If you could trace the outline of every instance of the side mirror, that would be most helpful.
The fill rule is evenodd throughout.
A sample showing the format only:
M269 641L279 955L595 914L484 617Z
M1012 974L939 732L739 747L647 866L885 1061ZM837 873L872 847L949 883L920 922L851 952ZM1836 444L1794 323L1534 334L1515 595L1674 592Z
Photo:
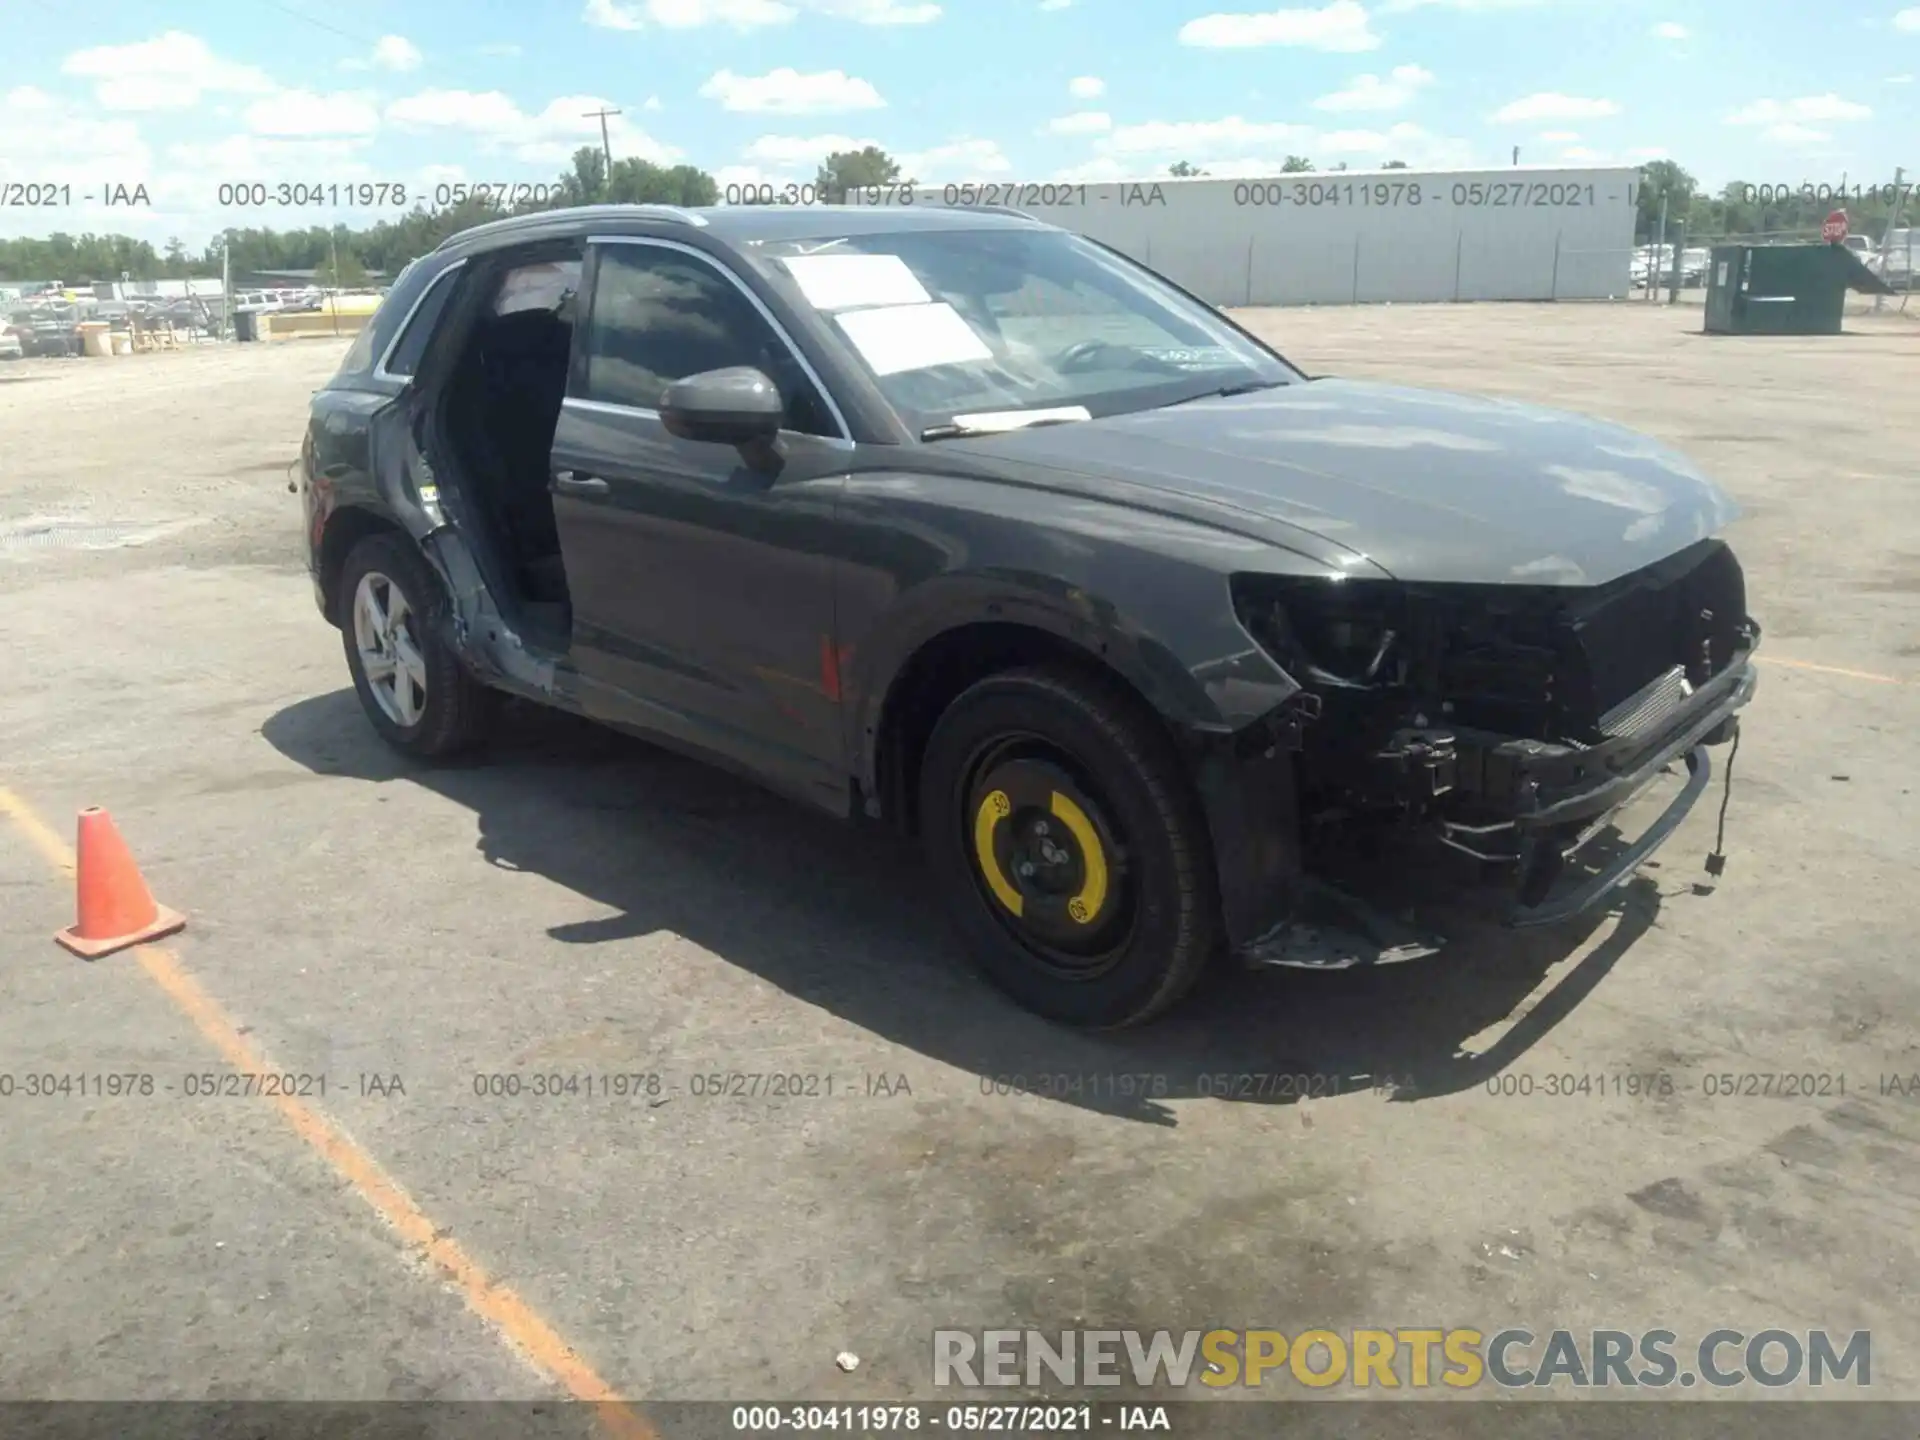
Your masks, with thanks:
M744 446L771 440L781 428L785 415L785 402L771 378L753 367L731 367L694 374L669 385L659 411L662 423L669 433L686 440Z

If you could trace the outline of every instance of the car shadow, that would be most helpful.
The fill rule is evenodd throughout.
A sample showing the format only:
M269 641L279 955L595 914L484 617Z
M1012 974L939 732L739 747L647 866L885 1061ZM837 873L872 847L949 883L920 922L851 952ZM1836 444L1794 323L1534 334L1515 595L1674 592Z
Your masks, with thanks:
M492 866L536 873L616 913L549 929L560 943L608 946L663 930L677 934L803 1001L823 1008L895 1044L979 1076L982 1094L1025 1092L1127 1119L1172 1126L1176 1115L1166 1102L1197 1097L1280 1105L1361 1092L1406 1104L1483 1085L1564 1020L1654 921L1661 899L1645 876L1618 890L1611 908L1567 925L1519 931L1502 927L1441 867L1388 863L1396 908L1451 939L1441 955L1397 965L1344 971L1242 970L1222 964L1182 1007L1150 1026L1092 1036L1054 1026L1022 1010L971 972L911 846L875 827L844 825L710 767L560 712L512 701L484 752L461 764L433 766L400 757L376 737L350 688L293 703L267 719L261 733L279 752L315 773L423 786L475 813L480 855Z

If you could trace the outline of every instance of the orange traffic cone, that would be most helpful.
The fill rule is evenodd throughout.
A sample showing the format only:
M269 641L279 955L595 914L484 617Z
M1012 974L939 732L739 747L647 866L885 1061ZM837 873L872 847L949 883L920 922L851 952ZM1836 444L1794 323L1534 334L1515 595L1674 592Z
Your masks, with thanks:
M93 959L179 931L187 923L184 916L156 903L118 830L104 808L90 807L79 812L77 854L77 923L54 937L59 944L83 958Z

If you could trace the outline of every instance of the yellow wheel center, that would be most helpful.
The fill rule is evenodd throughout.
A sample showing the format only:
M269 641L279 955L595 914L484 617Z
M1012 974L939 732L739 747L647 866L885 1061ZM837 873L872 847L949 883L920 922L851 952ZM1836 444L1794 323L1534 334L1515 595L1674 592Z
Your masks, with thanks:
M1066 913L1076 925L1092 925L1100 916L1109 892L1109 870L1099 834L1084 810L1072 798L1057 790L1049 794L1049 811L1064 825L1079 852L1083 871L1081 888L1066 901ZM1008 912L1017 918L1024 917L1027 899L1000 862L997 842L1001 826L1011 818L1015 806L1004 790L995 789L984 796L976 812L973 829L976 862L990 890Z

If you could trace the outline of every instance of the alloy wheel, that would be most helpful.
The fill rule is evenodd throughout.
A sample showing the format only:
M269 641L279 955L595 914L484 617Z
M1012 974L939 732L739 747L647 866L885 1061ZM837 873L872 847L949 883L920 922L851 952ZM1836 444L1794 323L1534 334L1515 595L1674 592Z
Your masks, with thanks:
M385 575L371 570L362 576L356 588L353 603L354 640L361 667L375 702L390 721L402 728L410 728L420 721L427 703L427 665L421 652L412 609L400 587Z

